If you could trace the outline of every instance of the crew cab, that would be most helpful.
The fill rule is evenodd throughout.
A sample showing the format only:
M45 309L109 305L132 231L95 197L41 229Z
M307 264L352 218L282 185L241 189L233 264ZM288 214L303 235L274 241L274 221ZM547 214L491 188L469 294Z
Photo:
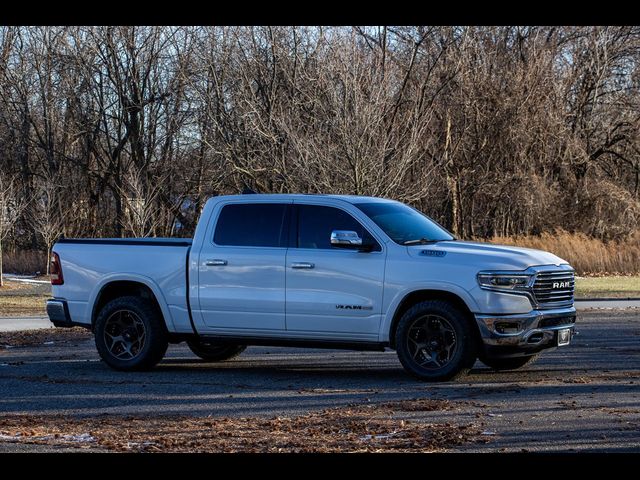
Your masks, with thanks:
M427 381L451 380L467 372L478 359L493 369L515 369L527 364L542 350L570 344L577 314L573 304L574 270L565 260L545 251L457 240L447 230L413 207L388 199L358 196L287 194L224 195L209 199L203 209L193 239L150 238L136 239L61 239L53 246L51 270L53 298L47 301L48 318L58 327L82 326L94 331L97 351L106 364L119 371L149 369L161 361L170 343L186 342L194 354L207 361L229 360L251 345L339 348L361 350L395 349L403 367L414 376Z

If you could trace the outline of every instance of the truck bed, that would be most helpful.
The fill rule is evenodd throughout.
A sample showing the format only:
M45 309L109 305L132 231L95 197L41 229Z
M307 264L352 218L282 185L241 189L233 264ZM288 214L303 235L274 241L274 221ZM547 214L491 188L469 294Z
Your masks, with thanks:
M166 310L167 325L170 331L192 331L188 314L187 291L187 261L193 240L186 238L65 238L57 241L54 249L60 256L64 274L64 285L53 286L53 297L66 299L71 319L74 323L90 325L93 313L92 308L102 289L106 284L116 281L137 281L149 287L154 293L159 302Z

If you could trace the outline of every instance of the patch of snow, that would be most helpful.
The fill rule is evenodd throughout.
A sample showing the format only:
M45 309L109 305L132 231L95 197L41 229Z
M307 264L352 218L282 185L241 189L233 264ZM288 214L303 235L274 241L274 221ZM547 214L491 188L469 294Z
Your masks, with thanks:
M57 436L49 434L49 435L29 437L38 440L43 440L63 442L70 442L83 443L94 442L96 441L94 437L87 433L84 433L79 435L59 435Z
M152 446L156 445L156 442L148 441L144 441L146 442L127 442L127 448L141 447L145 447Z
M93 436L88 433L82 433L84 434L76 435L63 435L61 438L67 441L82 443L91 442L95 442L96 440Z
M14 281L26 283L44 284L48 284L51 282L48 280L36 280L34 276L24 275L4 274L4 278Z
M26 437L26 439L42 441L60 441L65 442L86 443L95 442L96 440L93 436L87 433L76 435L62 435L58 436L52 435L32 436ZM16 442L22 440L24 437L19 433L12 435L0 434L0 441L5 441Z
M362 437L360 437L360 440L364 441L368 441L373 439L378 440L388 439L392 437L397 435L398 433L399 432L395 431L388 434L374 435L366 435Z
M46 341L48 342L44 342L43 345L52 345L56 342L52 341Z
M497 432L493 431L486 430L481 433L481 435L485 435L492 436L497 434L495 433Z

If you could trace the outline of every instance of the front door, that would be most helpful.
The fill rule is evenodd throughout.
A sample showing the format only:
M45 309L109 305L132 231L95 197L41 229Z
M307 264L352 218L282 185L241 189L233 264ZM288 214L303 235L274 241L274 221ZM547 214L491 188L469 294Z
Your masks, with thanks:
M213 234L204 243L199 255L198 281L199 289L199 309L204 331L215 332L234 331L231 333L265 333L285 330L285 260L289 221L287 213L290 203L231 203L223 205L217 213L217 220Z
M318 338L333 338L360 340L377 340L382 308L383 282L386 252L364 227L347 211L340 208L307 204L298 204L293 211L297 218L297 236L292 240L286 256L286 324L288 333L307 332L307 336ZM363 238L376 244L374 250L368 253L331 247L330 238L332 230L354 230Z

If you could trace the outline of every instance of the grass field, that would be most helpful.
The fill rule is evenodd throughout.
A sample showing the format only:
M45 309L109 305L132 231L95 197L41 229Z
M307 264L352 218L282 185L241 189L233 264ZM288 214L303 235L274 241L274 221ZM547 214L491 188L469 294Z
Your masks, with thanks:
M45 300L51 297L49 285L43 284L37 285L21 283L13 281L7 281L4 287L0 289L0 316L28 316L45 315ZM640 298L640 276L612 276L608 277L577 277L576 282L576 298Z
M580 277L576 279L576 298L636 298L640 298L640 276L609 276L607 277Z
M33 316L46 315L45 308L45 302L49 295L13 296L3 296L0 290L0 316L14 317L25 316Z
M51 287L47 284L33 284L25 283L9 280L5 280L5 285L0 288L0 316L22 316L45 315L45 303L46 299L51 297Z

